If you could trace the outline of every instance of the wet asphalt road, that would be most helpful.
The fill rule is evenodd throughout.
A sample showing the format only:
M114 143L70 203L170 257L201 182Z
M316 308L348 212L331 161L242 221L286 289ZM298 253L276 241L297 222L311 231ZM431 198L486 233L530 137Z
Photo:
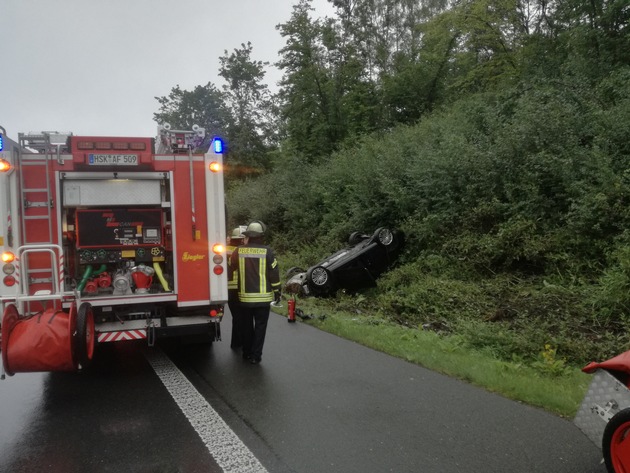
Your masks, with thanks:
M91 370L81 374L61 373L19 373L0 383L0 473L34 472L70 473L75 472L149 473L158 472L221 472L218 467L187 420L175 406L171 398L135 345L111 344L100 351Z
M302 323L288 324L285 318L272 313L261 366L245 364L238 353L229 348L229 315L222 325L224 341L208 347L163 348L198 390L270 472L411 472L434 473L476 472L527 473L604 473L600 452L571 422L333 336ZM19 374L0 383L0 472L221 472L190 423L182 414L136 345L119 344L100 347L92 370L81 374Z
M202 390L205 386L229 406L230 414L246 424L275 457L278 462L271 471L316 472L337 472L508 473L604 473L600 451L569 421L530 407L508 400L475 387L328 334L302 323L288 324L285 318L272 315L261 366L250 366L228 349L207 351L193 350L176 360ZM265 450L249 444L259 458L264 458Z

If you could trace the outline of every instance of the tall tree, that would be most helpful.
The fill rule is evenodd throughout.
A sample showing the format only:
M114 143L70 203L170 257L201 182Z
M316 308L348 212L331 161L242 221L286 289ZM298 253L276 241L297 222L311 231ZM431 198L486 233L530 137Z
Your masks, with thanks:
M566 43L568 51L572 54L575 59L588 59L588 72L595 77L608 74L614 66L630 65L630 10L627 0L592 0L587 2L582 0L564 0L559 3L555 16L557 33L563 33L562 38Z
M518 77L518 62L516 56L528 33L519 13L519 0L472 0L453 8L455 27L460 32L457 51L454 57L458 64L458 78L455 84L458 88L471 92L483 91L515 83Z
M258 168L267 168L269 165L268 150L277 140L275 134L269 125L269 112L272 102L267 85L263 83L265 72L264 68L268 63L252 60L252 54L253 48L250 41L231 53L226 50L220 60L219 74L225 81L223 88L223 95L226 101L226 105L231 113L231 120L229 124L230 150L230 159L238 164Z
M229 112L225 106L223 94L210 82L204 86L196 86L192 91L182 90L179 85L172 88L168 96L154 97L160 105L159 111L154 114L154 120L160 124L168 123L175 129L191 130L194 124L206 129L207 135L224 135L227 130L227 126L230 121Z
M331 93L332 84L326 50L322 43L322 22L311 18L311 0L301 0L294 6L290 20L276 27L287 44L280 50L281 59L276 64L284 72L279 95L282 101L282 118L290 146L309 161L319 156L328 154L338 141L337 135L338 131L334 125L334 105Z
M312 161L318 157L324 155L362 134L381 128L381 108L377 82L370 75L364 55L347 33L343 24L333 19L313 20L311 16L312 9L310 0L301 0L294 8L292 16L288 22L277 27L286 41L286 46L280 51L282 58L277 64L284 72L281 91L284 122L292 147Z
M344 42L354 44L360 56L364 59L367 74L371 78L376 80L383 74L390 72L395 56L402 54L409 56L417 52L419 33L417 26L421 21L423 9L417 0L331 0L336 9L344 35Z

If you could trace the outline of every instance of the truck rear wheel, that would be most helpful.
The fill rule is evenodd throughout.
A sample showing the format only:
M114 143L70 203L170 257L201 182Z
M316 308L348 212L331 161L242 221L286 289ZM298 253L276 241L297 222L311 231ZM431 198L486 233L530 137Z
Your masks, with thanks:
M85 302L80 305L78 310L76 323L75 348L76 361L79 365L79 369L88 367L91 362L94 354L95 346L95 329L93 313L91 304Z

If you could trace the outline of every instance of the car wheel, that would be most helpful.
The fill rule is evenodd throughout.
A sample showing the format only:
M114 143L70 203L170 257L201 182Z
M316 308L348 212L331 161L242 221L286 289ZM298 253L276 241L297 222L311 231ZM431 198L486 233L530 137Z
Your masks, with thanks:
M380 245L384 246L388 246L392 245L395 241L394 235L392 231L387 228L380 228L375 231L373 238Z
M617 473L630 470L630 407L616 413L606 426L602 440L602 451L604 454L604 460L609 473Z
M363 234L359 232L355 232L351 233L348 239L348 243L352 246L356 245L367 238L366 235Z
M331 273L325 268L321 266L315 266L307 271L307 283L312 289L314 293L321 294L327 293L331 291L333 286Z
M292 277L305 272L304 269L297 267L291 267L286 273L286 279L288 279L292 278Z

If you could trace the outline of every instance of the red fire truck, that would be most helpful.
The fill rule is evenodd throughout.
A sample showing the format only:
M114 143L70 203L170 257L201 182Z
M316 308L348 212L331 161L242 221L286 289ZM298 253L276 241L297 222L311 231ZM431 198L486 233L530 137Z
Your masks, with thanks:
M2 375L33 371L69 371L84 368L92 358L97 344L145 338L150 345L159 337L182 336L209 342L220 339L220 323L227 298L227 272L222 140L215 137L202 153L195 152L208 141L205 130L196 126L191 130L174 130L167 124L158 127L158 138L76 136L71 133L48 132L19 134L17 141L9 140L0 126L0 246L2 273L0 284Z

